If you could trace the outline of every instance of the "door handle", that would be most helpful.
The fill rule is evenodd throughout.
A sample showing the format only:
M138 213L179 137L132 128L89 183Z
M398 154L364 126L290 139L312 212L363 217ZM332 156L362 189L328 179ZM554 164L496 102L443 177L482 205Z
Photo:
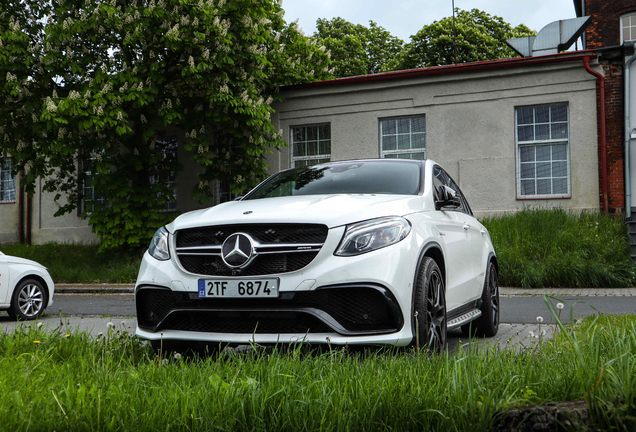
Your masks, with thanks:
M466 224L464 225L463 226L464 230L466 230L466 231L470 229L470 225Z

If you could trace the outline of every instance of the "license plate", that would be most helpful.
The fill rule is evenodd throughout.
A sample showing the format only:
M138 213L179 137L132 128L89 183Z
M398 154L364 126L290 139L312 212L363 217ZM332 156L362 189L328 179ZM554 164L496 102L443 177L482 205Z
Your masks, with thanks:
M278 279L250 279L228 280L217 279L213 280L205 279L198 279L198 294L200 298L251 298L255 297L266 298L279 298Z

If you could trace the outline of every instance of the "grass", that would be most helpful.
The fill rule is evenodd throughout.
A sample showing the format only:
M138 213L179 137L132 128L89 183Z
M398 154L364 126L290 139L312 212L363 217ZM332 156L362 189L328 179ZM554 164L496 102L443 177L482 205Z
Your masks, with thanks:
M545 287L622 287L633 286L635 282L634 264L630 257L629 243L626 230L622 219L598 213L572 213L562 209L536 209L482 220L483 224L488 228L497 254L500 268L499 281L501 286L518 286L526 288Z
M636 426L636 315L590 319L577 329L564 328L556 343L544 342L538 350L509 349L480 352L468 349L453 355L430 356L413 352L391 351L357 354L342 349L313 355L300 348L282 352L191 358L155 357L149 348L127 333L112 329L106 337L95 340L85 334L67 330L63 325L56 331L25 329L0 336L0 417L4 430L116 430L155 431L230 430L234 431L375 430L398 430L465 431L490 430L498 414L516 405L583 399L589 404L596 429L634 430Z
M47 244L30 246L22 244L8 244L0 246L0 250L6 254L34 260L47 267L55 283L134 283L139 269L142 253L114 249L104 253L98 253L98 245L48 243Z

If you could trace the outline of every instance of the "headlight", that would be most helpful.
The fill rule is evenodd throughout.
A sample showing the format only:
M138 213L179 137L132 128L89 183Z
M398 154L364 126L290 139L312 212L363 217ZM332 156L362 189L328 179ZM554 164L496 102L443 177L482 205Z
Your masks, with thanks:
M345 233L335 253L338 256L354 256L382 248L397 243L405 238L411 232L411 225L409 221L401 217L385 217L361 222L353 224L347 226Z
M148 250L149 254L156 259L161 261L170 260L170 255L168 245L168 231L163 227L156 231L151 241L150 246Z

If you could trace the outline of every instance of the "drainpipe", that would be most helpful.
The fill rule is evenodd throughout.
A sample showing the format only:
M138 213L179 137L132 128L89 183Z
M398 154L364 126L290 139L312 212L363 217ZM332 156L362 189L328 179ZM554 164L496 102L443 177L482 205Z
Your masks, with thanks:
M19 172L19 178L18 211L18 239L20 244L24 243L24 207L23 203L24 199L23 174L22 168Z
M31 246L32 242L31 236L32 224L32 198L31 194L27 193L26 196L26 223L25 221L26 227L26 244Z
M606 131L605 104L605 87L603 74L592 70L589 65L590 56L586 56L583 60L586 71L598 78L600 94L599 96L600 102L601 132L601 141L602 163L602 179L603 201L603 210L607 215L609 208L608 200L607 163L607 154Z
M630 127L630 68L631 64L636 58L636 51L626 62L625 66L624 81L624 101L625 111L624 115L625 141L625 154L624 158L625 178L625 201L626 219L631 220L631 185L630 162L630 138L631 134Z

